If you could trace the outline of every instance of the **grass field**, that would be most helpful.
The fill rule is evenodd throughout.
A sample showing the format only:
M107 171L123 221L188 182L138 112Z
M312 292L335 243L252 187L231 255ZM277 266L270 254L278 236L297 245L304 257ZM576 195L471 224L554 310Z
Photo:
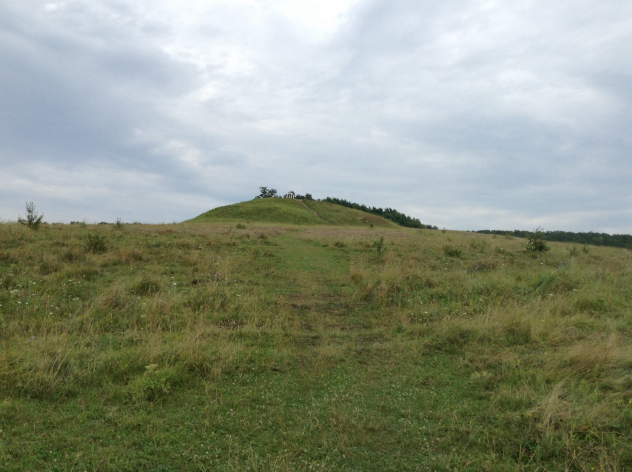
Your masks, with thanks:
M158 225L52 225L34 232L18 224L0 224L0 470L165 470L280 470L623 471L632 469L632 251L551 243L551 251L535 254L524 252L524 239L449 231L415 230L356 223L352 226L254 224L245 218L242 223Z

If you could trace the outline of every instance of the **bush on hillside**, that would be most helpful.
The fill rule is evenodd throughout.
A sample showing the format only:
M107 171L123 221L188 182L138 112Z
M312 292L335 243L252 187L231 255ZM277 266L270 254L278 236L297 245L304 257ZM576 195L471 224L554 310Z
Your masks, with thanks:
M85 244L86 250L94 253L98 253L105 252L107 249L105 236L97 234L88 234L86 238Z
M542 229L538 227L534 231L530 237L529 237L525 248L527 252L541 252L548 251L549 249L542 237Z
M39 215L36 211L35 205L31 202L26 202L26 219L22 219L21 217L18 217L18 222L26 226L35 231L39 229L41 223L44 215L43 214Z

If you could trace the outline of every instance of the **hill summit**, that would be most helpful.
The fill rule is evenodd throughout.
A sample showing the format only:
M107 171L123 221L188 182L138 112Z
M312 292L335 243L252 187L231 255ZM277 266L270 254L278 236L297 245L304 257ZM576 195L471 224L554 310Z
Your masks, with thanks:
M189 222L249 222L312 225L349 226L397 227L396 224L380 216L322 201L278 198L261 198L235 204L219 207L206 212L188 221Z

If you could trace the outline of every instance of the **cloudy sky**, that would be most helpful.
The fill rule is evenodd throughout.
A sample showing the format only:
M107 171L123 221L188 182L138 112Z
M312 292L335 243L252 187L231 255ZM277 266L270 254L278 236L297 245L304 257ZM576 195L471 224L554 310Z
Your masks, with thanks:
M70 220L163 222L182 221L214 207L253 198L261 186L312 193L316 197L334 196L370 205L395 208L428 223L452 229L534 229L632 233L632 3L628 0L489 1L467 0L199 0L181 1L113 0L0 0L0 220L14 220L23 213L25 201L33 201L49 222Z

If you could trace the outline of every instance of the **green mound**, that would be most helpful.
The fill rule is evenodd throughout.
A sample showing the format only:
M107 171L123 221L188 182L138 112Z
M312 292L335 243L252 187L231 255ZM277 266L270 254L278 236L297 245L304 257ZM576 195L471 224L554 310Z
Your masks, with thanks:
M379 216L329 203L310 200L298 200L278 198L263 198L216 208L202 214L187 222L249 222L309 225L355 226L398 227L395 223Z

